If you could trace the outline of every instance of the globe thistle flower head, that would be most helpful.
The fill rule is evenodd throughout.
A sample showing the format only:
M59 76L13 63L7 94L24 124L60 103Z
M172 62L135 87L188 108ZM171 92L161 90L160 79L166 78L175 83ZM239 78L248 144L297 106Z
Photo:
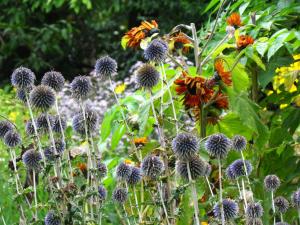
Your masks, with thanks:
M186 133L180 133L173 139L172 143L172 147L173 151L177 157L183 160L188 160L194 156L197 152L199 148L199 142L196 136Z
M281 196L279 196L275 198L274 201L275 206L277 210L281 213L286 213L289 208L289 203L287 199Z
M129 165L123 162L122 162L117 166L116 171L116 175L119 180L124 180L128 179L129 175L130 176L132 172L132 167Z
M50 123L50 125L51 127L50 126L50 130L51 128L53 124L53 117L50 115L42 113L42 114L39 115L36 120L36 124L37 128L44 132L48 132L49 130L48 122L47 119L47 115Z
M159 82L160 76L159 72L157 71L155 67L149 64L144 64L137 70L136 77L136 81L137 83L140 87L149 88L149 89L155 86Z
M34 108L44 111L46 111L48 110L54 105L55 101L55 93L53 89L47 86L43 85L39 85L39 86L34 87L30 93L29 98L30 102Z
M23 162L28 168L37 170L38 168L39 170L40 162L42 159L42 158L41 154L33 149L30 149L25 152L22 157Z
M61 223L60 217L53 212L54 211L49 211L45 217L44 221L45 223L45 225L60 225Z
M275 175L267 175L264 180L264 185L266 190L269 191L275 191L280 185L280 179Z
M52 130L53 132L57 133L61 133L65 130L67 126L67 122L65 118L64 117L60 117L57 115L53 117ZM61 129L62 126L62 131Z
M235 180L237 178L235 174L233 172L230 166L228 166L225 171L226 177L231 180Z
M226 221L227 221L234 218L238 215L239 208L237 203L234 201L230 199L224 199L222 203L223 204L224 216ZM213 209L214 216L217 218L221 219L221 208L219 204L216 204Z
M191 178L194 180L198 179L201 176L205 176L206 171L207 167L207 164L197 156L195 156L188 161L180 161L182 160L177 161L176 166L177 173L183 178L186 180L189 180L188 165L189 162L189 167L191 175Z
M263 208L259 202L251 202L253 203L249 203L246 209L246 214L248 218L258 218L263 216Z
M204 176L209 177L211 173L212 169L211 165L208 163L205 164L205 169Z
M11 81L12 85L16 87L21 89L25 89L30 87L33 86L35 78L35 74L29 69L25 67L20 67L16 69L12 72Z
M263 225L263 223L261 219L259 218L247 218L246 223L246 225Z
M240 135L235 135L232 139L232 148L237 151L241 151L245 150L247 143L247 142L246 138Z
M122 204L126 201L128 196L128 192L127 189L123 188L116 188L113 193L112 195L112 199L117 202L121 204Z
M157 156L151 155L149 155L145 157L142 162L141 168L143 175L153 180L157 179L159 175L163 172L164 166L164 165L161 159Z
M292 199L291 197L293 205L293 206L297 208L300 208L300 187L299 189L295 191L292 195Z
M103 76L111 76L117 73L117 62L115 60L108 56L106 56L99 58L96 62L95 66L95 70L96 74L102 77Z
M89 78L85 76L78 76L74 78L70 85L71 86L71 90L74 97L78 99L83 99L87 98L90 93L92 86L91 82Z
M16 95L17 99L18 99L24 103L28 102L27 101L26 95L27 96L29 96L29 94L32 89L32 87L25 89L17 89Z
M59 157L60 156L61 156L64 151L66 146L64 141L62 140L55 140L55 148L52 146L45 148L44 153L44 154L47 159L47 160L52 161ZM56 150L56 153L58 154L55 154L55 150Z
M103 163L99 161L97 163L97 169L99 173L99 177L102 178L104 178L107 174L107 166Z
M140 182L140 181L142 178L142 174L141 169L137 167L133 167L132 170L131 174L130 175L127 179L128 180L126 180L129 185L135 185Z
M72 122L72 126L75 131L76 132L81 135L85 135L85 121L86 119L87 132L91 134L92 134L97 130L99 123L99 118L98 114L95 110L86 108L85 113L85 117L82 112L79 113L74 116Z
M168 44L164 41L160 39L153 39L155 40L151 41L144 51L144 58L149 61L153 61L159 63L159 62L163 62L166 58L168 51Z
M105 200L107 196L107 192L106 188L102 185L98 186L98 195L100 200L103 201Z
M205 147L208 152L211 156L216 157L221 159L226 157L229 150L230 150L231 144L231 140L227 138L224 134L218 133L220 134L214 134L208 137L208 138L205 143Z
M63 89L65 80L63 76L60 72L52 71L50 71L45 73L41 81L41 84L47 86L51 87L51 88L57 92L61 91Z
M6 120L2 120L1 122L0 120L0 138L4 138L5 134L9 131L11 131L15 128L14 127L10 122Z
M32 120L29 120L26 122L25 129L26 134L31 136L35 134L34 126L33 125Z
M239 160L236 160L229 166L232 173L237 177L248 175L252 172L252 167L251 163L247 160L244 160L244 163L242 159L237 159ZM245 172L245 168L246 166L246 170ZM245 162L245 166L244 164Z
M11 130L6 133L4 137L4 141L5 145L12 148L17 146L21 144L22 140L21 141L21 137L19 133L13 130Z

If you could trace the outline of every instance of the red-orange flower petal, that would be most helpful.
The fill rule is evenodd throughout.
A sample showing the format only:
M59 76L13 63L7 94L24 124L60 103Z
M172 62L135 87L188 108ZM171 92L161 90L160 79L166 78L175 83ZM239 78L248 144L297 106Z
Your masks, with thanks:
M180 33L176 33L170 40L175 42L174 43L175 48L179 48L182 49L183 54L184 53L188 53L188 52L190 48L191 47L187 45L192 43L183 32L178 32Z
M236 43L237 45L237 49L240 50L245 48L249 45L250 45L254 43L254 39L250 36L246 35L240 35L237 40Z
M237 13L232 13L227 19L227 21L226 19L228 25L236 27L238 27L242 26L241 18L239 14Z
M223 63L224 63L224 61L220 59L218 59L217 61L216 59L215 65L215 69L223 82L227 85L230 86L232 83L231 72L229 71L225 71Z

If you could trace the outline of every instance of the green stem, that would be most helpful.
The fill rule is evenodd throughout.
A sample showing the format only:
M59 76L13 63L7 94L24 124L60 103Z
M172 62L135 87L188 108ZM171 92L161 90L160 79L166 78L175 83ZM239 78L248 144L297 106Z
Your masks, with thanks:
M191 175L190 166L189 162L187 162L187 169L189 182L191 186L190 186L191 188L192 196L194 208L194 212L196 225L200 225L199 214L199 210L198 201L197 192L194 181L193 180Z
M162 189L162 182L160 186L158 182L157 185L159 193L160 198L163 208L164 213L166 218L167 224L170 225L169 219L166 207L164 201Z
M223 204L222 189L222 174L221 161L219 157L218 161L219 167L219 185L220 189L219 194L219 202L221 210L221 219L222 225L225 225L224 209Z
M252 74L252 100L255 102L259 101L258 100L258 93L259 92L258 88L259 90L258 85L258 76L257 71L255 66L253 73Z

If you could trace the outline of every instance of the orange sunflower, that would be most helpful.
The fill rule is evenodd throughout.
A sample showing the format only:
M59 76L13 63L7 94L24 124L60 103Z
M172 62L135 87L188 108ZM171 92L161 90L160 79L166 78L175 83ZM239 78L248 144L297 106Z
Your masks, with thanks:
M124 48L129 47L137 47L139 46L141 41L146 37L158 32L158 25L155 20L150 21L152 22L145 21L141 22L141 25L137 27L134 27L125 34L122 38L122 44Z
M217 61L216 59L215 66L214 64L215 68L215 69L218 75L223 82L228 86L230 86L232 84L231 73L230 71L225 71L224 66L224 60L220 59L218 59Z
M192 43L183 32L178 32L180 33L176 33L173 37L171 37L170 41L174 43L174 48L177 49L182 49L183 54L184 53L188 53L189 50L191 46L190 46Z
M240 50L244 49L245 48L249 45L253 44L254 43L254 39L250 36L246 35L240 35L237 40L236 42L237 46L237 49Z
M241 18L239 14L234 12L234 13L231 14L227 19L227 21L226 19L228 25L235 27L235 28L243 26L242 25Z

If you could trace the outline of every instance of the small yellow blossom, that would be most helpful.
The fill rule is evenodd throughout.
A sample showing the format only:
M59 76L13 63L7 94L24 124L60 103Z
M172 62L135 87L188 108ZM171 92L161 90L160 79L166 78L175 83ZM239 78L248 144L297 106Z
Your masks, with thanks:
M119 84L121 85L116 86L115 91L117 94L120 94L124 92L126 88L126 84L122 83L124 84Z
M288 105L289 104L281 104L280 107L280 109L286 108Z
M297 55L293 55L294 60L299 60L300 58L300 54L295 54Z
M15 124L18 114L20 113L16 112L11 112L8 117L10 121L14 122Z

